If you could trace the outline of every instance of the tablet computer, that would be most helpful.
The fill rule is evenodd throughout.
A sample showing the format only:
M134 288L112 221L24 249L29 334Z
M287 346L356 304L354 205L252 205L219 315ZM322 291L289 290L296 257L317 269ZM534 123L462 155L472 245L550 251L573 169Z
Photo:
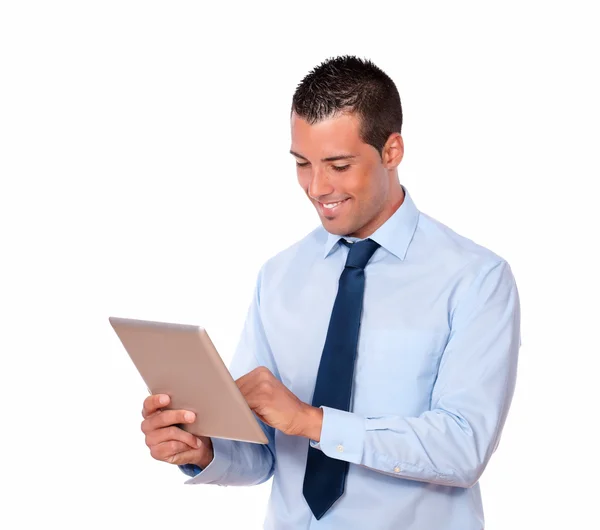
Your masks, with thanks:
M266 444L268 440L256 417L248 405L204 328L200 326L113 317L109 317L109 321L144 381L151 394L167 394L172 399L167 409L179 409L190 410L197 415L194 423L179 426L195 435Z

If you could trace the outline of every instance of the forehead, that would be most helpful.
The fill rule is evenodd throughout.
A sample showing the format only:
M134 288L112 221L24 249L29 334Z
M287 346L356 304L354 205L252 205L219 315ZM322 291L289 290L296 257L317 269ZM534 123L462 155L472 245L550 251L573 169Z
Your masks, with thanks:
M320 121L311 125L294 112L291 117L291 128L292 150L305 155L310 152L321 153L332 151L360 151L362 146L366 146L359 137L359 118L355 115L346 113L333 116Z

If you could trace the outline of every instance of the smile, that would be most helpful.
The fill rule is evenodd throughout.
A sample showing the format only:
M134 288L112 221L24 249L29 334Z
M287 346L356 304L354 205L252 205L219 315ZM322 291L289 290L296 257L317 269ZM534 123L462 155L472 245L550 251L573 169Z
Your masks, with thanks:
M345 200L335 202L327 203L323 203L319 202L319 207L320 205L322 209L329 214L336 211L342 205L350 199L343 199Z

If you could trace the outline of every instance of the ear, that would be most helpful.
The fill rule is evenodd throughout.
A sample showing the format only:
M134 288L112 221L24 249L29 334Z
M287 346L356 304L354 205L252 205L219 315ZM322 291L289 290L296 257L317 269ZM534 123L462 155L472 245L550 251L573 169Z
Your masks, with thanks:
M392 133L388 138L382 152L382 164L389 170L395 169L401 163L404 153L403 137L398 133Z

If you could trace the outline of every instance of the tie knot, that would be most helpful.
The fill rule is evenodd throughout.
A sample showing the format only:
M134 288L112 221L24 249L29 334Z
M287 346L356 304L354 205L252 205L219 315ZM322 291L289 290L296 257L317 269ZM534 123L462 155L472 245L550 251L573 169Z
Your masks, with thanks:
M350 248L345 266L351 268L364 269L374 253L380 245L371 239L366 239L353 243L349 243L345 240L341 240Z

